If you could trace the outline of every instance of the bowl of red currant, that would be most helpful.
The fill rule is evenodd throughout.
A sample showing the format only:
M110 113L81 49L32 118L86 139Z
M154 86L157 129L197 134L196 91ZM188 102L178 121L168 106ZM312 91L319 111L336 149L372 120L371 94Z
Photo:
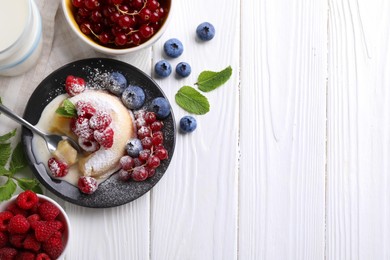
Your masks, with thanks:
M67 21L70 27L81 40L99 52L112 55L127 54L150 46L160 38L167 28L170 17L172 0L62 0L62 8Z

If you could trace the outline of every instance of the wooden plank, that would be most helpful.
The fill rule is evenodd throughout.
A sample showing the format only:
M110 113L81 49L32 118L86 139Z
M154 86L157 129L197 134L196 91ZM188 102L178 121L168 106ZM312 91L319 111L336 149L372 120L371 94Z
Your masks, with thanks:
M327 231L327 247L326 254L329 259L389 259L390 251L388 246L390 230L389 213L389 165L388 161L390 145L389 140L389 115L390 93L389 89L390 79L388 75L389 68L389 39L390 33L388 12L390 5L388 1L333 1L329 2L329 58L328 127L329 131L328 158Z
M327 44L327 1L289 1L285 0L253 1L242 0L241 79L240 148L241 152L239 180L239 242L238 251L239 259L324 259L325 239L325 192L326 106Z
M187 78L178 80L173 73L169 78L157 80L171 102L177 123L187 113L176 105L174 97L180 87L186 85L194 86L200 72L204 70L220 71L229 65L233 67L233 76L226 84L213 92L205 93L211 104L211 109L208 114L196 117L198 126L194 133L185 135L178 133L174 157L167 173L151 192L151 259L237 259L237 175L238 141L239 69L240 3L234 0L218 1L198 0L200 1L176 1L174 15L168 30L162 38L153 48L153 64L163 58L163 43L170 38L179 38L184 44L184 53L178 59L168 59L174 68L179 61L189 62L192 67L192 74ZM196 39L195 32L197 25L205 21L211 22L216 27L216 37L208 42L201 42Z

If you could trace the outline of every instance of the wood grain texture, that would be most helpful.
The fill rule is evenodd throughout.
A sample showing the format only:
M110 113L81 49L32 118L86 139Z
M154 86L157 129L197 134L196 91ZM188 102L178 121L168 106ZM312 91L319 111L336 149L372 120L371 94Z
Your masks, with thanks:
M220 71L229 65L233 68L233 76L226 84L212 92L203 94L210 100L211 109L208 114L196 117L198 124L196 131L188 135L177 134L176 149L172 162L166 174L151 192L151 259L237 259L237 187L238 123L239 47L239 9L239 1L232 0L220 1L175 1L174 15L168 30L162 38L153 48L153 64L159 60L167 57L163 53L163 43L170 38L179 38L184 44L184 53L177 59L168 59L173 68L181 61L188 61L193 69L189 78L179 79L173 74L168 78L157 80L171 102L177 123L181 117L189 114L176 105L174 97L179 88L185 85L193 86L202 70ZM196 38L195 29L203 21L210 21L216 28L215 38L208 42L201 42Z
M389 39L390 33L388 13L390 9L390 3L386 1L370 1L366 0L354 1L329 1L329 64L328 127L329 131L328 154L327 232L327 248L326 253L328 259L389 259L390 251L388 246L390 230L388 197L390 192L389 187L389 118L388 114L390 101L389 81Z
M241 43L241 58L240 149L241 153L239 177L239 259L324 259L325 237L325 174L326 122L327 26L327 1L254 1L242 0L241 23L242 32Z

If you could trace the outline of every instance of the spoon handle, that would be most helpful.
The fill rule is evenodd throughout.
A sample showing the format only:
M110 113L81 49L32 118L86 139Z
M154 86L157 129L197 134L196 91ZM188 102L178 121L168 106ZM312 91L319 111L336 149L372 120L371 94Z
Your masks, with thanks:
M0 104L0 112L4 113L4 114L18 123L24 126L38 134L43 137L44 137L47 135L41 131L24 119L16 114L6 107L4 105Z

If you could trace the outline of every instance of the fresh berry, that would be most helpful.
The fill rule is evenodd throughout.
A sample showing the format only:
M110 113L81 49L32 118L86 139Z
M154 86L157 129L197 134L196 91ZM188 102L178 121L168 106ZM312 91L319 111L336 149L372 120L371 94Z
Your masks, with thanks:
M27 190L19 194L16 200L17 205L21 208L27 210L32 208L36 205L37 205L39 200L37 195L33 191Z
M114 132L112 128L110 127L108 127L102 131L95 130L94 133L94 138L100 145L106 149L108 149L112 147L114 140Z
M156 171L156 169L147 167L146 168L148 174L148 178L150 178L154 176Z
M177 74L178 75L182 77L188 77L191 73L191 67L188 63L184 62L179 62L181 63L178 63L175 70Z
M9 211L3 211L5 212L0 212L0 231L7 231L8 229L8 225L10 220L14 215Z
M137 133L139 138L142 139L146 137L150 137L152 133L152 132L150 128L146 126L142 126L142 127L138 129Z
M120 163L122 169L127 171L132 169L134 166L134 159L130 156L126 155L122 157L121 156Z
M149 149L145 149L141 151L140 152L139 157L138 157L140 161L146 162L151 154L151 151Z
M18 254L16 256L15 260L35 260L35 254L31 252L27 251L22 251L24 252L18 252Z
M38 222L39 221L41 220L41 216L40 218L39 214L33 214L29 216L28 215L27 219L30 224L30 227L33 229L35 229Z
M100 111L98 112L90 118L89 123L90 128L92 129L101 131L108 127L111 124L112 120L111 115L106 112L102 112Z
M36 239L34 234L31 233L27 235L27 236L23 242L23 247L28 250L33 250L31 251L38 252L40 250L41 244L37 239Z
M165 148L161 147L157 149L156 149L154 154L161 160L167 159L168 157L168 152Z
M153 122L150 126L150 127L153 132L160 131L163 127L163 122L161 121L157 121Z
M143 150L142 144L141 140L140 140L136 138L131 138L126 145L126 150L128 155L134 158L138 157L141 150Z
M14 215L22 215L26 217L28 216L28 214L27 210L24 210L18 207L16 203L11 203L11 204L7 206L6 210L10 212Z
M183 45L181 41L175 38L174 38L167 40L164 44L164 51L168 57L176 58L180 56L183 52L184 50Z
M152 140L152 144L156 146L162 144L164 139L163 134L161 131L156 131L158 132L154 132L153 135Z
M122 181L126 181L130 180L132 176L132 172L131 171L127 171L127 170L122 169L120 170L119 170L118 174L118 178Z
M63 177L67 175L69 170L69 166L64 162L53 157L48 160L48 167L51 173L54 177Z
M26 237L27 234L10 234L9 239L10 244L15 248L22 248L23 246L23 242Z
M188 133L192 132L196 129L197 125L197 122L195 118L191 116L185 116L183 117L182 117L179 124L180 124L180 128L184 133Z
M65 83L65 89L69 96L72 96L70 97L77 95L81 93L85 90L85 86L86 86L84 79L70 75L68 76L67 77Z
M39 214L43 220L51 221L55 220L58 215L60 214L60 210L55 205L48 201L45 201L39 205L38 210Z
M93 140L89 140L92 138L87 139L80 137L79 136L78 142L79 146L85 151L91 153L96 151L100 149L100 145L97 141Z
M51 260L49 256L45 253L40 253L36 256L36 260Z
M148 173L144 166L138 166L140 167L135 167L132 174L132 177L134 181L143 181L147 179L148 177Z
M199 39L203 41L208 41L214 38L215 34L215 29L213 25L207 22L202 22L204 23L199 24L197 28L196 29L196 33Z
M153 155L154 156L150 156L147 161L147 166L151 168L155 168L154 169L158 167L160 164L160 160L157 156Z
M91 103L83 101L77 101L75 105L77 111L77 115L80 117L90 118L91 117L96 113L96 109L93 107Z
M59 220L54 220L53 223L54 223L53 225L55 226L56 230L62 232L64 230L64 226L65 227L63 222Z
M0 259L3 260L14 260L18 252L17 251L17 250L11 247L5 247L0 249Z
M78 182L78 186L81 192L87 194L91 194L95 192L98 186L97 180L95 178L88 176L83 176L79 178Z
M4 232L0 232L0 248L1 248L5 247L8 243L9 239L8 241L8 233Z
M141 142L144 149L151 149L153 145L153 142L151 137L146 137L142 139Z
M147 112L144 116L144 118L146 122L146 123L151 124L156 121L156 114L153 112Z
M134 113L135 118L138 119L144 119L144 117L147 112L146 110L136 110Z
M44 242L48 240L57 230L57 228L56 224L52 221L38 221L36 225L35 232L35 236L36 240L40 242Z
M43 242L42 247L45 252L53 259L57 259L61 254L64 248L64 246L61 238L60 238L56 236L52 236L45 242Z
M170 110L171 108L169 103L168 100L162 97L158 97L154 99L153 99L150 106L150 110L154 112L156 115L158 119L163 119L169 116L170 112L171 112Z
M167 77L171 74L172 70L171 64L166 60L161 60L156 63L154 68L155 72L156 75L163 78Z
M130 109L138 109L142 107L145 101L145 94L142 88L138 86L133 85L129 85L124 91L122 94L122 101L125 106Z
M24 234L30 229L30 225L26 218L22 215L15 215L17 216L13 216L9 221L8 226L8 231L12 234Z
M110 92L118 96L122 95L123 91L126 89L127 85L127 81L123 74L122 74L118 72L112 72L109 77L109 81L107 87ZM129 16L125 16L124 14L123 18L126 19L130 20Z
M139 128L146 125L147 124L144 118L142 117L138 118L135 120L136 127Z
M76 136L79 137L84 138L82 139L92 140L93 136L93 129L90 128L90 126L89 119L85 117L81 117L81 116L77 118L73 131Z

